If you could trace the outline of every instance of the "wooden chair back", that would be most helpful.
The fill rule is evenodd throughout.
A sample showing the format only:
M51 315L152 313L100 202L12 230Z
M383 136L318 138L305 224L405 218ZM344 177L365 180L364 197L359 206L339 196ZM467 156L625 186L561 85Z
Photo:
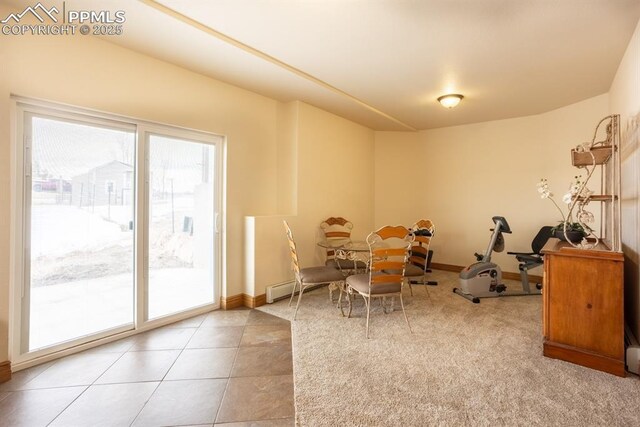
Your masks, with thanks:
M410 263L420 268L426 272L427 268L429 248L431 240L435 233L435 226L431 220L425 219L421 219L412 226L411 229L415 237L411 248L409 260Z
M283 222L288 241L289 245L292 262L292 269L298 279L300 272L300 268L298 258L295 241L294 241L290 227L286 220L283 220Z
M367 242L370 248L370 288L375 286L382 285L399 284L402 288L403 282L405 265L409 256L409 252L414 236L408 229L403 226L385 226L371 233L367 238ZM384 271L391 272L380 274Z
M350 221L342 217L330 217L321 223L320 227L326 240L341 240L339 239L349 240L350 238L353 225ZM327 260L331 260L335 258L335 251L332 249L327 249L326 254Z

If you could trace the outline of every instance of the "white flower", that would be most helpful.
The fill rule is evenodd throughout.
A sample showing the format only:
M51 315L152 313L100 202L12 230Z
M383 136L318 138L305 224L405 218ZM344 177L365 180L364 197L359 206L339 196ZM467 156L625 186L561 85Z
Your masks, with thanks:
M569 191L572 195L576 195L578 192L582 184L580 180L581 180L581 175L579 176L575 176L575 181L571 182L569 187Z
M537 190L540 195L541 199L549 199L556 207L560 213L562 218L562 222L567 221L564 214L558 205L553 199L554 194L550 191L549 186L547 180L543 178L537 184Z
M575 181L570 184L569 191L571 195L586 198L593 194L594 192L586 187L582 188L585 183L581 182L582 176L580 175L575 177Z
M562 202L567 205L570 214L574 211L574 207L578 205L577 218L578 224L582 226L586 235L592 234L592 229L585 224L595 222L594 215L590 212L583 209L587 198L594 193L585 186L586 182L582 182L582 176L575 176L573 181L570 183L568 192L562 196ZM562 218L561 224L568 225L574 225L573 218L569 215L566 216L559 204L553 198L553 194L550 190L546 179L541 179L537 185L537 189L542 198L548 198L556 207ZM595 244L591 241L583 238L582 242L577 247L592 248Z
M540 194L540 197L543 199L553 197L553 195L550 191L546 179L541 179L537 184L537 190Z

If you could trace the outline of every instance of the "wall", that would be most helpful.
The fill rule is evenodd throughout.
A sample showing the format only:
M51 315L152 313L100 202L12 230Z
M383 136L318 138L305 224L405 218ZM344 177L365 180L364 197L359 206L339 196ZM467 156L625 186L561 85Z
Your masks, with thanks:
M412 224L420 218L430 218L435 222L437 232L432 244L434 255L433 262L464 266L474 261L473 252L484 252L489 242L491 218L496 215L505 216L514 234L505 236L506 246L505 252L495 255L494 260L506 271L517 272L517 262L506 251L530 251L531 241L542 225L555 225L562 218L549 200L540 200L535 186L541 178L547 178L559 204L577 170L571 166L570 153L571 148L592 138L593 130L598 121L608 114L608 96L602 95L540 115L422 131L415 133L377 132L375 147L376 180L375 193L375 227L390 223ZM541 269L534 272L541 275Z
M287 103L282 103L278 105L277 116L277 212L286 213L295 212L297 204L297 144L298 122L298 103L294 101Z
M354 223L352 238L363 239L373 230L374 182L373 154L374 132L367 128L302 102L293 102L280 110L279 123L285 123L287 137L278 141L279 149L293 154L293 165L288 162L286 155L282 157L284 174L280 170L279 191L294 191L293 198L279 193L279 200L291 200L292 211L281 211L279 215L246 218L246 234L255 236L253 244L254 251L247 254L247 270L245 292L255 296L263 294L267 286L292 280L293 276L282 220L286 219L289 223L296 241L301 267L324 265L325 253L316 244L320 236L319 224L329 216L343 216Z
M609 92L611 114L621 114L621 120L622 204L622 212L623 250L625 254L625 299L626 319L636 337L640 337L640 303L639 266L640 232L639 228L640 218L640 201L639 197L640 163L640 21L617 71Z
M9 288L10 180L10 94L38 98L226 135L228 139L228 163L226 212L227 270L227 287L223 294L234 295L242 292L244 283L243 256L244 215L276 213L276 166L277 102L273 100L91 37L3 37L0 46L0 61L2 68L0 79L0 361L7 360ZM10 13L0 5L0 17Z
M299 103L298 138L298 164L297 169L298 193L297 216L309 219L305 226L309 231L293 230L302 241L309 239L318 232L321 221L331 216L343 216L355 225L351 236L355 239L363 239L373 230L374 182L374 132L367 128L304 103ZM310 246L305 245L301 254L305 264L324 262L324 255L320 249L316 249L314 240L312 257Z

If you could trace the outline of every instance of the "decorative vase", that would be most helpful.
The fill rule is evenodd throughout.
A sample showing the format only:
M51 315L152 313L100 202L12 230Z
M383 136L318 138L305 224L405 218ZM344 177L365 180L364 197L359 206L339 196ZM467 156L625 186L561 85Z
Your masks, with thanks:
M575 230L568 230L567 233L568 240L573 243L579 243L583 239L584 235L583 231ZM562 241L568 241L565 237L563 228L555 229L554 236Z

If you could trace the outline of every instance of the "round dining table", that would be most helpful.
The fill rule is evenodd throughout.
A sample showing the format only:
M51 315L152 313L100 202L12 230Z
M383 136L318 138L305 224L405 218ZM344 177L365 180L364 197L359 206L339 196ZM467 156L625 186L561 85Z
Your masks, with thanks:
M338 262L337 266L345 276L354 274L365 273L368 268L370 253L370 249L369 244L365 241L361 241L344 238L331 239L322 240L317 243L319 247L334 251L334 257L338 260L348 260L353 262L353 268L343 269ZM342 296L345 294L351 306L351 302L349 292L345 282L339 287L340 293L338 299L338 307L340 310L343 317L344 315L342 304ZM331 301L333 301L333 291L337 289L337 285L333 289L329 288Z
M357 273L361 270L366 271L366 265L368 265L370 248L368 243L366 241L362 241L338 238L339 239L328 239L319 241L317 245L323 248L334 251L334 257L337 259L341 259L353 261L353 271ZM365 267L358 267L357 261L364 263Z

